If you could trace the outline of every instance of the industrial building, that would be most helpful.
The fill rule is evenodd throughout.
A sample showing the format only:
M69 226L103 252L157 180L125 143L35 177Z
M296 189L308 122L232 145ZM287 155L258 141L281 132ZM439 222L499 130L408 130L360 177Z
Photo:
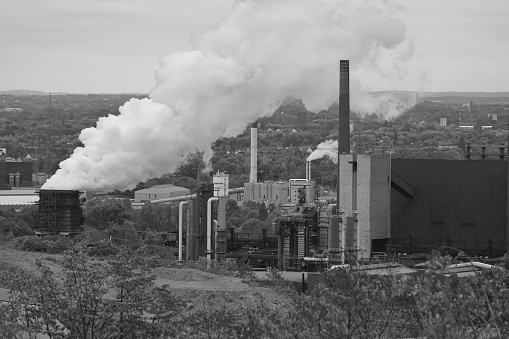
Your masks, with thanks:
M428 251L443 244L460 248L470 253L482 253L486 250L496 253L508 250L509 239L507 209L508 203L508 161L484 160L423 160L391 159L390 155L351 154L350 146L349 60L340 60L340 70L337 205L317 204L310 164L306 164L306 179L291 179L287 182L258 182L257 167L257 125L251 127L251 169L249 182L241 189L228 190L228 176L223 173L216 174L213 185L206 185L197 193L193 194L187 189L169 185L156 186L135 192L135 204L152 203L179 203L179 260L196 260L203 256L209 259L225 260L226 254L226 197L234 191L243 190L244 200L273 203L278 206L281 216L273 220L272 228L277 240L277 252L261 254L267 261L276 262L281 269L313 269L317 266L340 263L368 261L373 252L410 251L417 250ZM40 232L50 232L57 228L62 232L68 232L67 226L55 226L55 213L51 210L62 205L62 218L78 220L77 204L73 192L41 191L40 213L48 222L40 228ZM184 239L186 246L185 257L182 250ZM502 150L500 159L504 160Z
M33 162L29 161L0 161L0 182L4 184L8 184L13 187L19 187L25 182L32 183Z
M153 186L149 188L139 190L135 192L135 203L141 203L148 202L152 200L163 199L177 197L191 194L189 189L176 186L169 184L167 185L159 185Z

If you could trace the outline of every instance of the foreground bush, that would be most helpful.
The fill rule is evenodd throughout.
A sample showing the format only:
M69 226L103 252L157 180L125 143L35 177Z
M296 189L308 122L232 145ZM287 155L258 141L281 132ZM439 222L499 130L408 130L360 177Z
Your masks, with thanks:
M25 238L22 244L22 250L38 252L52 253L54 254L58 253L62 253L72 248L76 244L73 240L69 238L60 236L48 236L42 237L32 236Z
M56 278L47 266L38 263L39 270L38 274L30 274L19 271L11 273L9 277L10 303L0 307L1 332L18 333L24 332L33 335L38 333L47 335L51 338L153 338L175 334L173 329L167 325L182 309L182 303L163 287L156 287L147 262L141 257L129 252L121 252L103 268L94 267L88 262L84 249L80 247L76 247L65 253L63 282Z
M285 296L278 300L256 298L236 308L218 303L211 304L204 302L204 308L188 308L185 301L175 297L164 287L154 286L155 277L151 273L154 259L138 251L117 248L116 253L108 262L90 264L84 247L76 246L65 253L63 279L57 279L48 268L39 263L39 273L33 274L12 270L4 280L11 291L10 304L0 306L0 336L6 332L12 337L23 332L29 334L43 333L52 338L295 338L458 338L509 338L509 274L505 269L483 272L470 278L445 277L437 272L448 263L437 256L429 269L416 276L372 276L338 269L326 273L324 283L307 295L288 291L276 271L266 276L274 282L260 285L273 286ZM188 265L224 275L242 271L239 267L199 261Z

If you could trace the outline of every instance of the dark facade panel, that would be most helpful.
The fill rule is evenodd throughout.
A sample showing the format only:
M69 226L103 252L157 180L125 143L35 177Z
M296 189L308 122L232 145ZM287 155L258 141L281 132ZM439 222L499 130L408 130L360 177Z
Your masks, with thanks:
M487 244L489 236L494 241L502 242L506 240L507 232L507 218L506 214L507 198L507 161L474 161L452 160L412 159L393 159L392 164L392 172L407 183L415 188L414 198L405 195L393 188L391 194L391 237L408 239L410 233L413 239L425 240L431 243L445 242L449 240L456 244L468 244L476 243L480 245Z
M9 173L13 173L18 172L20 173L20 182L32 182L33 162L18 162L4 161L0 161L0 182L5 184L9 184Z

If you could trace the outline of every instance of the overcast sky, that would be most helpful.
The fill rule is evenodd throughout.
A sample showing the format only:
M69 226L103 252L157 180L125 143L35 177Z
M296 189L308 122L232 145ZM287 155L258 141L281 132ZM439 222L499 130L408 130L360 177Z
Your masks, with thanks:
M58 92L85 93L149 92L155 85L154 71L158 69L160 56L171 51L192 49L192 39L213 28L230 10L234 0L0 0L0 90L25 89ZM509 0L406 0L401 2L406 9L395 14L405 22L408 38L413 42L414 54L409 65L422 72L399 83L378 84L375 89L388 89L431 91L509 91Z

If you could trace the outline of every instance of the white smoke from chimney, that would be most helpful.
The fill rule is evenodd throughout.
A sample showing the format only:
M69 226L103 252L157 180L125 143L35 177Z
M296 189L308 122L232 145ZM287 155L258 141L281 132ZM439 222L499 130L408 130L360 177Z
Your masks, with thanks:
M307 157L306 161L309 162L327 156L336 164L338 160L338 141L330 139L323 142L319 144L315 150Z
M246 125L261 116L272 113L282 98L291 95L300 97L311 111L327 107L338 98L338 60L351 59L351 77L354 84L356 68L378 72L377 58L398 53L396 47L405 41L406 27L394 14L397 8L388 0L347 1L317 0L247 0L235 2L231 11L214 29L198 38L193 51L177 51L161 57L160 69L156 71L156 85L146 100L132 99L120 108L120 115L100 118L96 127L83 130L80 137L85 147L76 149L70 158L60 163L60 169L43 187L58 189L131 189L136 183L173 171L184 156L195 149L204 150L210 156L210 143L223 136L232 136L242 132ZM402 56L394 55L400 62Z

